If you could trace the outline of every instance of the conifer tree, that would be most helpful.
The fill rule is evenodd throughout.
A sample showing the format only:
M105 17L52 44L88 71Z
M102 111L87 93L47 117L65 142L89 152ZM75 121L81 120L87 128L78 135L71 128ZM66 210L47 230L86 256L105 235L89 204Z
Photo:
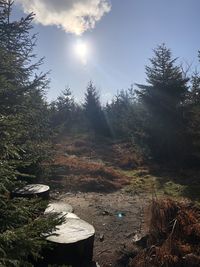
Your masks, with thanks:
M110 135L109 128L107 124L105 116L101 106L100 99L100 97L95 86L94 86L92 82L91 81L88 85L85 95L85 102L83 106L85 115L90 129L93 130L96 135L102 135L106 136Z
M39 257L40 250L45 243L44 234L49 234L57 222L53 218L46 218L42 215L45 205L37 200L29 201L22 199L12 199L9 193L22 184L22 178L25 174L20 171L26 171L34 164L38 161L41 156L41 150L42 142L47 135L48 130L45 130L46 124L44 123L47 119L39 114L41 110L46 111L46 105L43 98L43 90L46 85L45 75L38 76L34 74L41 62L32 64L30 63L33 58L32 50L35 44L35 36L31 37L29 34L33 17L32 13L19 21L11 21L11 15L13 2L9 0L0 0L0 102L0 266L23 266L25 267L32 266L30 260Z
M49 134L48 125L47 106L44 100L44 89L47 87L48 81L45 74L37 74L37 70L42 63L42 60L32 63L36 56L32 53L36 42L36 35L30 35L30 30L33 28L31 24L34 17L33 14L29 14L28 16L17 21L11 21L11 14L13 2L9 0L0 0L0 53L1 57L0 68L0 79L4 84L0 89L0 111L3 116L13 116L17 115L18 120L18 135L13 139L15 144L23 148L22 150L26 150L26 158L28 155L28 150L31 153L35 151L34 147L37 143L47 139L47 135Z
M157 160L166 161L172 161L183 153L183 149L182 145L184 142L184 131L183 106L188 89L187 86L188 79L184 77L180 67L176 65L176 59L172 58L171 52L164 44L157 47L154 51L154 57L150 61L151 65L146 67L147 85L137 84L138 88L137 93L139 101L144 107L146 111L146 122L145 131L148 136L148 144L153 155Z
M56 100L52 102L50 106L51 112L51 122L53 127L61 127L68 130L71 129L74 122L76 118L76 112L77 106L75 103L74 98L70 89L71 88L66 88Z
M190 145L188 151L188 163L191 165L199 165L200 157L200 152L199 154L200 148L200 78L199 74L196 70L192 75L191 80L191 87L189 92L188 93L188 98L186 104L186 116L185 114L186 119L188 136L188 140L190 141Z
M113 136L117 137L126 138L130 138L132 130L133 130L135 122L134 117L134 111L136 104L134 92L132 85L131 88L127 90L121 90L114 98L110 104L107 104L106 109L106 113L108 118L109 124L112 129L112 132Z

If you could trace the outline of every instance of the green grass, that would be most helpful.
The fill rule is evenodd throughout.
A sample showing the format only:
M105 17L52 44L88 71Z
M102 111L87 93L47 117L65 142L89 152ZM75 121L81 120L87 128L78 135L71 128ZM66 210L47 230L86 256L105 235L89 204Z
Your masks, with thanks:
M161 173L151 174L148 170L142 169L137 170L123 172L128 176L131 177L131 183L124 189L128 192L133 193L143 193L145 192L153 195L162 196L167 196L175 198L186 198L200 203L200 181L199 177L200 177L197 173L193 172L186 172L188 171L183 172L183 171L178 174L168 173L163 174Z

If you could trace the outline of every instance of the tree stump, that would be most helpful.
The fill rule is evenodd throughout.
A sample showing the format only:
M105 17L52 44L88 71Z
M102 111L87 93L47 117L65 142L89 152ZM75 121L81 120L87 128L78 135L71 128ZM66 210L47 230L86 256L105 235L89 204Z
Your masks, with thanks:
M16 189L13 193L12 191L12 197L21 197L28 198L39 197L43 199L48 199L49 197L49 195L50 187L46 185L40 184L30 184L20 188Z
M52 212L60 213L64 212L68 213L72 213L73 211L73 210L72 206L64 202L60 201L53 201L55 202L50 202L47 207L44 213L46 214L49 213L54 213Z
M76 218L70 218L70 214L65 216L65 222L61 225L56 228L58 229L54 231L51 236L47 237L47 239L53 246L53 250L49 250L44 256L49 264L68 265L75 267L82 267L91 266L93 255L93 249L95 230L93 226L86 222L80 219Z
M66 213L65 212L61 214L63 214L64 217L65 215L65 218L69 218L80 219L77 215L73 213L68 213L70 212Z

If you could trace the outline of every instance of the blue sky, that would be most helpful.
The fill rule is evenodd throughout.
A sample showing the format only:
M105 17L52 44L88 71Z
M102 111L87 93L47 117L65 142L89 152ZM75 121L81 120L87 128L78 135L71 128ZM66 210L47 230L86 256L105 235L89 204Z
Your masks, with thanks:
M179 58L179 62L184 62L193 63L193 67L198 65L197 55L200 48L200 0L112 0L108 2L107 0L98 0L104 4L104 13L99 16L101 10L95 14L96 20L88 29L84 29L81 36L75 35L73 27L70 33L70 23L78 23L71 17L67 18L68 14L72 14L70 7L67 3L66 9L70 10L62 19L64 27L58 27L55 25L48 25L52 18L50 14L56 14L55 21L60 19L59 16L63 16L61 10L55 6L61 4L65 7L66 2L72 2L72 0L51 0L52 4L49 14L42 14L38 19L41 23L34 24L34 31L39 33L36 51L38 57L45 57L45 61L41 69L44 72L51 70L49 77L51 78L50 88L47 93L47 97L49 101L55 99L65 87L69 86L77 100L82 100L86 88L89 81L92 80L100 91L104 102L112 97L118 90L129 88L132 83L145 83L145 65L149 63L148 60L153 54L152 49L164 42L172 51L174 56ZM88 44L88 53L87 64L83 64L74 52L74 47L76 43L80 39ZM15 11L15 17L23 15L23 10L27 11L31 10L31 6L20 6L26 0L17 0ZM88 4L94 0L75 0L81 4ZM39 0L42 2L47 3L47 0ZM37 5L38 0L35 0L35 5ZM96 9L90 11L96 13Z

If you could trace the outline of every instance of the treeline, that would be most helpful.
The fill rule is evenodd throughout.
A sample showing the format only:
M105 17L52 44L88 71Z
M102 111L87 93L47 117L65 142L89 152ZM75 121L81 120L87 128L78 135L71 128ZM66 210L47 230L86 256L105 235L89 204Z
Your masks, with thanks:
M146 84L136 84L129 89L120 91L113 99L111 103L107 103L105 107L101 105L99 93L91 81L86 90L84 103L82 105L75 103L69 88L55 101L51 104L50 109L52 113L51 118L52 126L56 127L61 124L69 131L75 127L82 131L89 131L97 136L103 136L113 138L130 140L143 154L145 158L158 163L172 166L185 167L191 167L198 166L200 158L200 76L196 71L189 78L180 65L177 64L177 59L172 56L171 50L163 44L157 47L154 51L154 56L150 59L150 63L146 68Z

